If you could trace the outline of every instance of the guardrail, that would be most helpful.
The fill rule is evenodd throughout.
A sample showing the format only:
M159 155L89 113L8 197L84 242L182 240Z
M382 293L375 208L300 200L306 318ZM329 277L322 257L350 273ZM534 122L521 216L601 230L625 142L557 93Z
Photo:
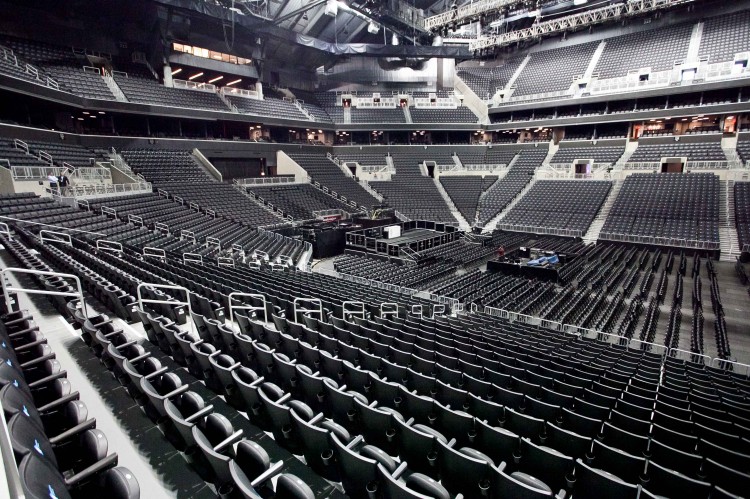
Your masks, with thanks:
M103 184L81 185L70 186L68 189L68 195L82 199L100 196L106 196L116 194L132 194L153 192L152 184L147 182L138 182L140 183L116 184Z
M456 165L438 165L438 171L442 172L445 171L457 171L461 172L466 171L481 171L492 172L503 169L507 168L507 164L463 164L462 168Z
M553 235L567 237L583 237L584 232L580 230L575 230L551 227L545 227L525 225L515 224L498 224L496 229L499 229L514 232L523 232L544 235Z
M264 177L250 178L234 179L233 182L236 185L242 186L259 185L270 185L287 184L291 184L295 183L295 176L281 176L277 177L275 176L273 177Z
M178 88L208 92L212 93L216 93L216 86L212 84L208 83L200 83L178 79L173 79L173 87Z
M711 251L720 249L720 243L711 241L692 240L677 238L673 238L627 234L622 234L607 232L601 232L599 236L599 240L604 240L642 244L665 246L681 247L695 249L699 249Z

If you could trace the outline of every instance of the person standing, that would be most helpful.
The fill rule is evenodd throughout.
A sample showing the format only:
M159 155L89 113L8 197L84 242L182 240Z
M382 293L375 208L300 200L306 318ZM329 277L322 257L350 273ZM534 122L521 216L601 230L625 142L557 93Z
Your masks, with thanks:
M59 181L58 177L52 173L51 172L48 176L49 186L53 193L57 192L59 193L58 189L58 185Z
M61 191L62 195L66 195L68 192L69 183L69 179L65 173L64 171L62 175L60 178L60 183Z

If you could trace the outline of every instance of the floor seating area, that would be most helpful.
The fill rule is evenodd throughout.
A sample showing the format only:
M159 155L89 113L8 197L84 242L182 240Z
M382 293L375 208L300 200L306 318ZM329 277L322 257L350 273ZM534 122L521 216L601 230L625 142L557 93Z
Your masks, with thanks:
M336 199L309 184L296 184L292 185L247 187L247 192L259 197L265 202L270 203L278 209L282 209L286 216L290 216L296 220L309 220L314 218L313 212L322 210L339 209L349 212L356 211L355 208Z
M538 180L519 202L503 219L501 223L537 227L563 229L585 233L588 229L607 196L612 184L608 181L578 180Z
M516 160L504 177L490 187L479 201L479 223L485 224L501 212L526 186L532 179L535 171L542 163L548 152L546 148L535 148L521 151Z
M334 269L338 272L363 277L376 281L399 285L409 288L428 288L433 281L455 271L457 266L434 261L421 264L413 264L400 260L387 261L363 255L346 254L335 258Z
M603 226L601 237L606 238L608 233L621 234L715 242L719 242L718 222L719 218L719 178L713 174L692 173L688 174L634 174L626 178Z
M655 354L555 332L479 314L455 318L400 315L386 318L339 319L341 302L361 296L355 284L320 275L185 264L171 259L161 264L127 254L98 256L140 282L150 282L160 276L178 284L197 277L196 295L206 294L212 281L222 279L225 285L280 298L273 308L273 325L260 323L254 316L237 315L239 332L228 331L211 316L218 310L212 306L188 318L166 305L137 311L148 337L142 346L176 375L171 387L200 379L201 400L213 393L224 395L226 404L218 398L185 432L173 432L180 449L191 448L209 463L208 482L239 487L238 465L247 478L249 461L240 461L239 435L209 452L246 423L230 411L246 410L252 424L274 436L262 439L261 447L305 456L307 468L287 454L280 461L316 495L327 494L323 478L340 483L348 496L367 497L367 487L393 491L391 497L413 497L418 493L441 497L479 497L484 489L501 496L554 497L560 491L582 499L601 497L601 490L633 499L645 494L702 497L732 497L727 493L742 494L750 484L742 451L746 410L741 402L750 388L744 376ZM147 371L128 367L123 383L139 382L145 414L159 414L155 400L178 411L165 410L167 421L181 422L197 410L183 406L183 393L170 394L156 374L151 384L140 381ZM94 259L91 247L52 246L43 255L62 267L81 273ZM337 313L332 316L293 312L286 289L323 291L323 308ZM130 338L102 342L93 327L92 355L103 351L126 364L140 354L114 348ZM223 413L230 422L217 437L207 430L211 411ZM195 322L197 334L179 327L186 319ZM96 266L106 279L114 275L113 267ZM386 297L402 304L404 294ZM367 305L385 297L366 298ZM259 432L244 435L251 442Z
M490 175L484 176L451 176L444 175L439 178L440 182L456 206L463 216L470 224L474 222L476 217L479 198L482 193L497 181L497 176Z

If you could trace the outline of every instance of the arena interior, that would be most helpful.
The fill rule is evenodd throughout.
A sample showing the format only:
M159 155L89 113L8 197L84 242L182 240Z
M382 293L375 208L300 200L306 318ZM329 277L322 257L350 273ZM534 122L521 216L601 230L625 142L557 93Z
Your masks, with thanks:
M750 0L654 0L0 0L0 414L0 497L37 499L292 498L410 499L750 498Z

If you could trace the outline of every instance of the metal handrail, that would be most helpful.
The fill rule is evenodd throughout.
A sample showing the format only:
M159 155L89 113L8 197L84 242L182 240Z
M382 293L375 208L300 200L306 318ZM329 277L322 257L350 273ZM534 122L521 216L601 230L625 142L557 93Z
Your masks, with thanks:
M76 275L50 271L44 271L10 267L0 270L0 284L2 285L3 293L8 310L11 310L12 303L10 297L10 292L54 296L71 297L78 298L85 318L88 319L88 313L84 298L80 279ZM10 286L6 281L5 275L11 273L18 273L42 276L57 277L68 279L73 279L76 283L77 292L63 291L53 291Z

